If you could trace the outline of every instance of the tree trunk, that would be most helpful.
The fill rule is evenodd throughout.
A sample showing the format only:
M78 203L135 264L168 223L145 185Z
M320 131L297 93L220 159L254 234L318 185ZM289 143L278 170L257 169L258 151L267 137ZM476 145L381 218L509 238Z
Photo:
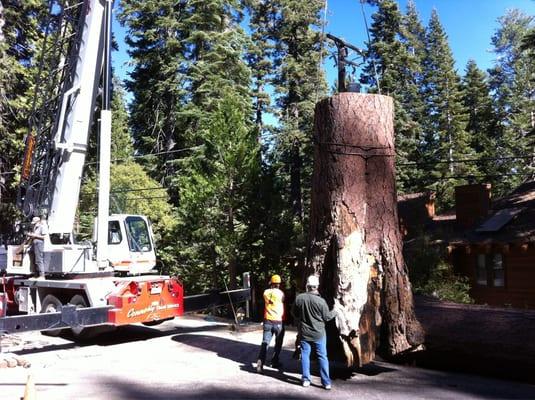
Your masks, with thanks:
M423 332L414 314L411 288L402 253L402 240L398 224L395 182L395 155L393 125L393 100L387 96L353 93L341 93L317 103L315 114L315 157L312 190L312 204L307 272L320 275L320 289L330 305L334 305L339 311L336 321L337 335L328 337L330 349L339 349L335 357L346 362L348 366L360 366L373 360L377 349L385 356L393 356L414 348L423 342Z

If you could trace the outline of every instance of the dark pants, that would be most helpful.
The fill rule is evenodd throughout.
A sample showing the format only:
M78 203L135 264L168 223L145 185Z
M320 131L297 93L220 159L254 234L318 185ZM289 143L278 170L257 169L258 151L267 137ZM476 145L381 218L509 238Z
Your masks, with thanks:
M34 240L33 242L33 246L34 258L36 269L36 273L39 274L44 275L45 271L46 262L46 258L44 250L44 241L40 240Z
M259 355L258 357L262 362L263 365L265 362L267 349L274 334L276 338L275 343L274 353L272 359L273 363L279 363L279 357L282 347L284 336L285 331L282 322L274 322L265 320L263 324L263 337Z

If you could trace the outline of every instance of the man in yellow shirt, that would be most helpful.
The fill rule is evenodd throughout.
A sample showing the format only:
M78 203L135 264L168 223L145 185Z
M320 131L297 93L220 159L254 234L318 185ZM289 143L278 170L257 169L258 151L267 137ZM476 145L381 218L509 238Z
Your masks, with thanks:
M270 284L270 288L265 290L263 295L265 306L264 310L263 333L263 337L256 367L257 372L261 373L265 364L267 349L274 334L275 336L275 344L274 353L271 362L271 366L275 368L280 368L281 366L279 359L284 336L284 328L283 324L284 312L284 293L280 289L281 277L276 274L271 277Z

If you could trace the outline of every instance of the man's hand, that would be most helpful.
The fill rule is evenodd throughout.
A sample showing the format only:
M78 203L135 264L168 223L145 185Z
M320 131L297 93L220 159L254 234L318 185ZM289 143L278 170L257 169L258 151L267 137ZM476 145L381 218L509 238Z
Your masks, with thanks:
M337 328L341 334L346 335L348 334L349 328L346 321L344 317L345 314L343 306L337 301L335 301L333 308L333 310L336 314L335 319Z

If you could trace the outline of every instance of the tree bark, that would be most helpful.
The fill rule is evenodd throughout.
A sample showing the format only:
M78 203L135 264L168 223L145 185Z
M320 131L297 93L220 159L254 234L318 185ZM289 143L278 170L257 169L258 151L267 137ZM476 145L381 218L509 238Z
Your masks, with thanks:
M335 356L346 362L348 366L360 366L373 360L377 349L383 356L393 356L414 348L421 344L424 338L421 326L415 318L411 288L402 253L402 243L397 214L397 199L395 185L395 154L393 124L393 100L387 96L353 93L341 93L317 103L315 113L315 157L312 188L312 202L307 272L320 275L321 292L338 311L336 335L328 337L330 348L339 350Z

